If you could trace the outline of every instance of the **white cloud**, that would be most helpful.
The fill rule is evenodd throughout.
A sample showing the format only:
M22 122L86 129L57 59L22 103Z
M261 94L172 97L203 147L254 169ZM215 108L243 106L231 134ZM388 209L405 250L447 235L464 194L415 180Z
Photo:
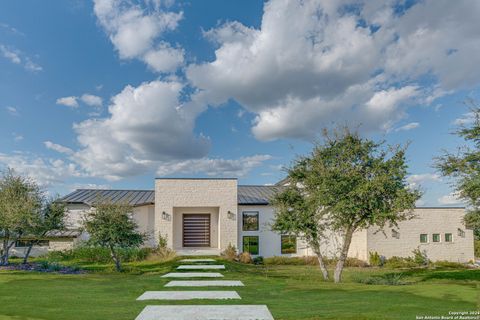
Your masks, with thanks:
M50 141L44 141L44 143L45 147L51 150L53 150L57 152L69 155L73 154L73 150L67 147L63 146L59 144L54 143Z
M195 119L203 109L193 102L180 102L180 96L183 85L178 82L151 81L137 87L127 86L118 94L112 98L109 108L109 117L104 119L90 119L74 125L75 130L81 149L76 151L72 159L90 174L114 180L129 176L136 175L157 167L161 162L177 161L204 157L208 152L210 145L209 139L201 135L197 136L193 133Z
M412 122L397 128L395 131L407 131L415 129L419 127L420 127L420 123L416 122Z
M13 63L17 64L21 64L22 62L22 61L20 57L20 53L17 51L13 49L7 48L6 46L2 45L0 45L0 50L3 56L9 60Z
M324 127L334 122L356 125L360 123L365 130L390 130L394 124L405 117L406 108L414 103L431 104L437 98L458 89L474 86L480 82L480 41L477 21L480 14L480 4L467 1L423 1L410 7L402 15L395 11L393 2L373 1L341 1L337 2L272 0L265 4L261 27L257 29L245 26L238 22L229 22L206 32L206 37L216 43L215 59L211 62L189 65L186 72L188 78L210 104L219 105L233 98L249 111L257 114L251 130L258 139L266 140L287 137L311 139ZM425 76L433 80L425 85Z
M111 189L112 187L108 184L104 184L86 183L76 183L69 186L69 191L73 191L77 189Z
M442 196L439 198L437 200L440 205L458 205L463 204L462 200L460 199L457 193L454 192L447 195Z
M437 182L441 181L441 176L437 174L427 173L423 174L416 174L408 176L406 180L411 188L416 188L422 185L422 183L429 182Z
M68 97L63 97L59 98L56 100L56 104L67 106L72 108L76 108L79 106L78 103L78 97L74 96L66 96Z
M21 174L28 175L34 179L43 187L49 187L58 185L64 183L66 179L73 177L82 177L82 175L75 164L57 159L46 159L26 153L19 153L8 155L0 152L0 163L5 167L9 167L14 169Z
M23 140L24 138L24 136L16 133L14 133L12 134L15 142L18 142Z
M81 101L90 106L97 107L101 107L103 103L103 101L101 97L94 95L86 93L80 97Z
M246 175L253 169L261 165L266 161L272 158L270 155L253 155L255 156L242 157L238 159L207 158L187 160L188 161L166 163L158 166L157 174L161 176L178 173L189 174L204 173L209 176L218 176L241 177Z
M7 106L6 108L5 106L6 111L11 115L14 116L18 116L20 115L17 109L17 108L11 106Z
M0 51L3 56L4 57L9 60L13 63L15 64L19 64L19 65L23 63L24 68L29 71L34 72L38 72L43 70L43 68L38 64L32 61L29 57L24 55L21 51L14 48L9 47L0 44Z
M160 40L161 36L166 32L176 29L179 21L182 19L182 12L174 12L163 10L162 6L157 2L152 3L146 2L146 8L138 4L136 5L131 2L123 0L94 0L94 10L95 14L100 24L108 35L115 48L118 52L121 59L131 59L136 58L145 62L149 67L158 72L169 72L174 70L183 64L183 50L173 48L165 42Z
M463 113L462 117L458 118L453 121L453 124L457 126L464 126L469 125L474 123L476 119L476 114L473 112Z

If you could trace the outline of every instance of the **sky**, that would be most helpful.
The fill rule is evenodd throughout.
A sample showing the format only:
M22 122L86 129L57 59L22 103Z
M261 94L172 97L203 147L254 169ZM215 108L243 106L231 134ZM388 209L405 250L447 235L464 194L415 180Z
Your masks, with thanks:
M99 0L89 1L73 0L27 1L0 2L0 169L13 168L18 172L30 176L51 193L63 195L77 188L152 189L155 177L237 177L240 184L274 184L285 176L285 170L297 156L308 154L314 141L321 142L321 130L342 124L356 128L366 137L385 141L389 144L408 144L409 185L423 189L424 194L418 206L460 206L449 180L440 176L433 167L434 159L445 150L453 151L464 142L452 134L459 125L468 125L473 119L467 101L478 101L480 78L480 2L439 0L421 1L315 1L249 1Z

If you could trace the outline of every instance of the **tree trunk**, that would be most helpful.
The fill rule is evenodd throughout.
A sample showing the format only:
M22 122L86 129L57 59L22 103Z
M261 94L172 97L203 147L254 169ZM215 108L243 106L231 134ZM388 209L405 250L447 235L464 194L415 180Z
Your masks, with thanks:
M320 250L320 247L318 243L312 243L311 246L313 250L317 257L319 264L320 269L322 273L324 280L329 280L328 270L327 269L324 260L324 258Z
M338 261L337 262L336 267L334 273L334 282L336 283L340 283L345 261L347 258L349 249L352 239L354 229L352 228L348 228L345 233L344 240Z
M111 256L115 264L116 271L119 272L122 270L121 266L121 262L119 257L116 252L114 247L111 244L110 247Z
M27 264L28 260L29 257L34 243L32 240L29 246L28 245L27 251L24 255L23 264Z
M0 260L0 265L8 265L9 263L9 252L15 243L15 241L12 241L9 245L9 240L7 237L3 242L3 252L2 256Z

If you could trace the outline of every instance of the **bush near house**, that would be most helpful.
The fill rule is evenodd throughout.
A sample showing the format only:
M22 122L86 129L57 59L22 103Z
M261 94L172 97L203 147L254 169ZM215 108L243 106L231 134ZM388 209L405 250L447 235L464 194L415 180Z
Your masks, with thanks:
M79 246L73 249L64 251L54 251L49 253L44 257L49 261L79 261L93 263L108 263L112 260L110 251L108 248L96 246ZM118 254L123 262L132 262L143 261L155 251L151 248L118 248Z
M475 256L475 257L480 258L480 240L475 240L474 244Z

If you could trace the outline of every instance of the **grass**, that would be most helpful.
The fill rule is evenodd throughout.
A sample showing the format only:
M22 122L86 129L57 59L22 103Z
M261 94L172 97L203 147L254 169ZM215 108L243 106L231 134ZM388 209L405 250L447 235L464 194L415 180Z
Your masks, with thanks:
M197 300L193 301L135 301L146 290L177 290L163 287L169 280L159 276L174 269L179 263L178 258L170 262L158 263L150 261L125 264L128 272L119 274L112 272L112 265L74 263L95 272L76 275L63 275L52 273L12 272L0 272L0 320L39 319L134 319L146 305L159 304L266 304L276 319L415 319L415 315L447 315L449 311L465 311L480 310L480 270L437 269L433 270L419 269L401 270L402 279L407 285L381 285L360 283L361 279L376 277L391 277L396 271L372 268L348 268L345 272L345 282L339 285L323 281L317 266L282 265L268 266L243 265L235 262L222 261L226 266L225 279L242 280L246 285L235 289L243 299L238 301ZM204 290L218 290L219 288L209 287Z

